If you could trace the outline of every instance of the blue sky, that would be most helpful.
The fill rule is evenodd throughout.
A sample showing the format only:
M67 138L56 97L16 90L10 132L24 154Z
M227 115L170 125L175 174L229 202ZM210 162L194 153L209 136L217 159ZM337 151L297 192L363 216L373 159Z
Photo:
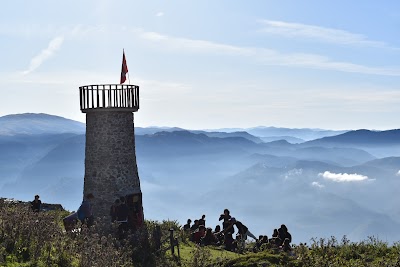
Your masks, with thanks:
M270 1L266 0L242 1L237 0L205 1L39 1L10 1L3 3L0 13L0 116L17 113L38 112L53 114L85 122L85 117L79 110L78 86L90 84L118 83L121 69L122 49L125 49L131 84L140 85L141 107L135 118L135 126L175 126L192 129L265 126L337 129L399 129L400 96L400 1L343 0Z

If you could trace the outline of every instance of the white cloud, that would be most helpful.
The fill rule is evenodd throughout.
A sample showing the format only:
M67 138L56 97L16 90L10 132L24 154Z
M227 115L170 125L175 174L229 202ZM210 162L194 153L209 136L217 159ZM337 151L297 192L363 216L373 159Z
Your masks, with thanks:
M396 174L396 176L400 176L400 169Z
M160 49L172 49L180 52L184 51L188 52L226 54L237 56L245 56L267 65L275 65L295 67L302 67L316 69L329 70L345 72L367 74L391 76L400 76L400 68L374 67L347 62L335 61L327 57L315 54L299 53L282 53L276 50L266 48L244 47L218 43L209 41L194 39L174 37L154 32L148 32L141 29L134 29L133 32L140 38L160 45Z
M159 12L156 14L157 17L161 17L165 14L163 12Z
M47 48L43 50L36 56L32 58L29 66L28 69L22 72L25 75L30 73L35 70L54 54L61 46L64 40L64 36L59 36L51 40Z
M378 47L387 47L387 45L383 42L369 40L365 35L352 33L344 30L323 27L298 23L292 23L280 21L264 20L259 21L264 25L262 32L279 35L291 38L296 38L298 37L312 39L330 43L340 44L347 45L360 45Z
M226 54L247 55L253 55L254 53L253 49L218 43L204 40L175 37L162 34L155 32L149 32L142 29L134 29L133 32L140 38L149 41L162 44L162 47L172 49L179 51L201 52L222 53Z
M319 183L319 182L314 181L314 182L311 183L311 186L319 188L324 188L325 186L324 185Z
M319 173L318 175L323 177L325 179L330 180L336 182L357 182L369 180L368 176L366 176L354 173L355 174L339 173L332 173L328 171L323 172L325 173Z
M108 27L104 25L91 26L85 25L78 25L68 29L63 29L66 34L66 38L73 39L78 39L83 37L88 38L89 34L94 39L118 33L119 35L124 34L133 38L138 38L154 44L156 49L169 50L178 52L197 53L205 53L246 57L261 64L314 69L328 70L344 72L389 76L400 76L400 68L396 67L374 66L363 65L350 62L336 61L328 57L322 55L306 53L286 53L264 47L244 47L204 40L170 36L156 32L146 31L140 28L128 28L125 26L120 26ZM63 37L57 37L50 42L49 47L44 50L37 56L32 59L29 68L22 73L26 74L36 69L56 51L61 45L64 39ZM347 43L351 41L351 37L347 37ZM353 35L353 43L357 40ZM359 36L359 41L363 39ZM342 40L346 39L342 36Z

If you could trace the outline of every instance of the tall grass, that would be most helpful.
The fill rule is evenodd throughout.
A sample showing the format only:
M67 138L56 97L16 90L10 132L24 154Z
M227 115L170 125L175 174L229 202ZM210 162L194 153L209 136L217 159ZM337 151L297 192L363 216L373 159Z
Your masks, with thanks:
M293 247L291 254L266 246L254 253L254 244L247 244L247 250L241 255L228 252L224 253L222 248L201 247L190 243L185 235L179 230L181 225L176 221L146 221L146 227L134 233L127 233L122 237L118 233L118 225L95 225L90 228L83 226L73 232L65 232L61 220L69 214L65 211L52 211L35 213L30 210L28 205L21 203L11 203L0 201L0 266L28 266L47 267L58 266L63 267L120 266L124 267L133 266L137 267L158 266L174 267L179 266L195 267L218 266L232 267L237 266L283 266L304 267L308 266L351 267L365 266L370 267L400 267L400 243L390 245L374 237L369 237L365 240L360 242L352 242L345 237L339 241L334 237L327 239L312 238L310 245L301 244ZM172 228L178 238L181 250L187 252L181 254L181 259L169 252L169 236ZM155 237L158 229L161 229L161 247ZM109 227L109 231L105 234L99 234L104 227Z

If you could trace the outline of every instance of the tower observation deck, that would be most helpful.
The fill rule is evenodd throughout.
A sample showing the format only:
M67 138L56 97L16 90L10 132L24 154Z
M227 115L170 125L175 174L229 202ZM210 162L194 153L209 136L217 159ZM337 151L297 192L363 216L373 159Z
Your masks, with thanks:
M91 85L83 86L79 87L80 95L80 108L83 113L86 113L92 111L99 111L103 109L106 111L112 110L117 111L117 110L134 112L138 111L139 107L139 86L135 85L107 84L101 85Z
M140 227L143 222L143 217L142 197L135 153L134 112L139 110L139 86L135 85L113 84L103 84L101 85L89 85L79 87L80 101L80 110L86 114L86 135L85 158L84 196L91 193L96 197L92 201L94 218L99 220L110 221L110 208L117 198L125 198L129 208L128 224L132 228Z

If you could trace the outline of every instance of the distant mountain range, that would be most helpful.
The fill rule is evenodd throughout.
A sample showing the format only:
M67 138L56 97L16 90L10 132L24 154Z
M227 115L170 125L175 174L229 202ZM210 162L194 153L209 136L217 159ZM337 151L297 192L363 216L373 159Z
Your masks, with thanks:
M308 129L288 129L268 127L258 127L250 133L248 129L212 130L186 130L179 128L157 127L135 128L137 159L144 200L145 217L157 220L176 219L183 223L189 218L195 219L203 214L207 214L207 224L211 226L219 223L217 219L224 208L229 208L233 215L245 223L253 233L270 235L273 229L284 223L289 227L295 242L308 242L308 238L335 235L339 238L343 235L359 240L375 234L387 241L400 241L397 230L400 225L400 195L396 192L400 185L400 158L397 150L400 146L400 130L379 131L360 130L345 132ZM85 124L46 114L20 114L0 117L0 196L28 200L38 193L45 202L60 203L68 209L73 210L79 205L82 195L84 170ZM265 142L268 133L270 137L283 136L287 138ZM308 140L313 134L317 139L301 142L291 142L287 139Z
M18 114L8 115L0 117L0 135L35 134L45 134L68 133L78 133L82 134L85 133L85 124L83 123L57 116L45 114L26 113L24 114Z

